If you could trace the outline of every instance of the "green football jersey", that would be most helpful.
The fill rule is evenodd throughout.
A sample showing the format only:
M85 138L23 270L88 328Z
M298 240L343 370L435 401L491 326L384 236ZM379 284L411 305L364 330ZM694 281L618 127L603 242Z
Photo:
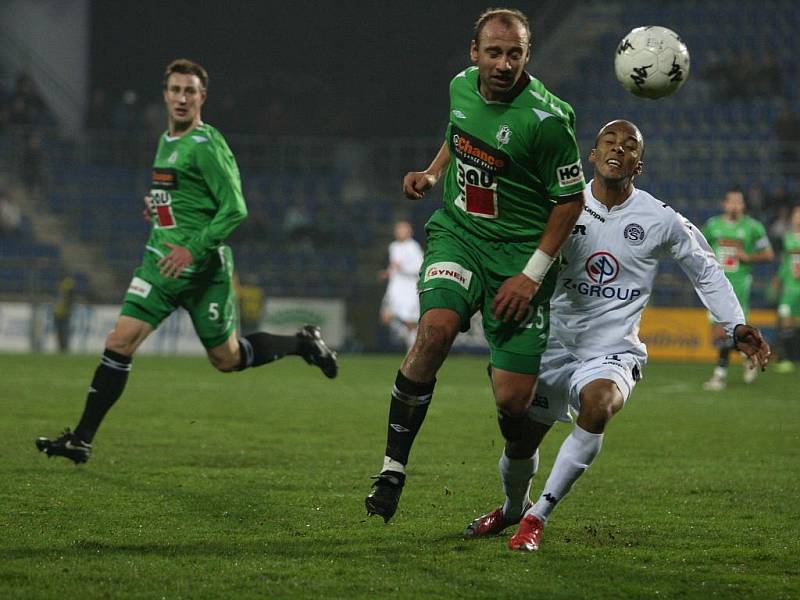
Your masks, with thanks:
M188 272L201 269L211 253L216 250L248 214L241 188L240 174L234 157L222 134L212 126L202 123L198 127L180 137L169 137L166 132L161 136L153 166L151 196L152 229L146 247L147 251L159 257L169 253L166 242L186 247L195 259Z
M446 137L451 158L445 174L443 195L445 211L456 223L480 238L497 241L538 241L558 198L580 192L585 186L579 152L574 133L575 116L571 106L550 93L541 82L525 73L515 89L516 95L508 102L493 102L485 100L479 92L478 67L470 67L455 77L450 84L450 116Z
M722 214L708 220L703 229L703 233L712 248L728 279L735 285L749 280L752 270L752 264L739 262L738 255L740 251L748 255L765 250L771 247L765 228L760 222L748 216L744 216L736 222L728 221Z
M800 233L792 232L787 232L783 239L783 256L779 271L779 275L781 279L783 287L788 288L800 287Z

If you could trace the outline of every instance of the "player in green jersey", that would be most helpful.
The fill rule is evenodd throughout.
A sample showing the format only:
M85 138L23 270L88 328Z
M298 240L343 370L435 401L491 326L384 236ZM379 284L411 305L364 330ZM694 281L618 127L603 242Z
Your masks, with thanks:
M433 213L426 227L427 245L419 283L421 310L417 340L404 359L392 389L383 467L365 501L368 513L381 515L387 522L395 513L406 477L405 470L412 443L424 420L433 392L437 374L458 332L468 330L472 315L480 310L490 351L491 375L500 428L506 441L504 457L511 469L535 469L536 428L543 427L527 418L549 329L549 299L553 291L556 269L549 269L583 209L584 180L574 130L574 112L523 69L530 58L530 32L526 16L517 10L489 9L477 19L469 53L474 66L457 75L450 84L450 117L445 141L427 170L407 173L402 184L407 198L418 199L444 177L443 207Z
M783 248L781 264L774 285L781 290L778 308L778 346L780 361L775 368L776 372L783 373L789 373L795 371L795 363L800 361L800 204L793 208L790 217L790 227L783 238Z
M765 228L761 223L745 214L744 194L739 189L730 189L725 195L722 203L723 213L708 220L703 229L703 233L714 251L747 317L749 310L749 300L752 281L752 270L755 263L773 261L774 255ZM718 391L726 387L729 358L733 343L718 324L713 324L712 336L719 349L719 359L711 377L704 385L704 389ZM757 369L749 363L744 366L744 381L751 384L757 373Z
M146 245L142 264L135 270L115 327L107 337L105 350L90 386L83 414L74 432L68 429L57 439L37 438L36 446L49 456L63 456L77 463L86 462L91 454L91 443L104 416L123 392L136 350L167 316L180 307L187 310L212 365L224 373L262 365L290 354L298 355L321 368L326 377L333 378L337 372L336 354L326 346L317 327L305 326L296 335L280 336L257 331L238 339L236 332L236 300L233 282L233 263L231 251L223 242L247 215L236 161L222 134L201 120L201 110L207 96L208 76L203 66L180 58L167 66L163 82L163 95L168 117L168 129L160 139L154 164L151 195L145 198L147 219L152 223L152 230Z

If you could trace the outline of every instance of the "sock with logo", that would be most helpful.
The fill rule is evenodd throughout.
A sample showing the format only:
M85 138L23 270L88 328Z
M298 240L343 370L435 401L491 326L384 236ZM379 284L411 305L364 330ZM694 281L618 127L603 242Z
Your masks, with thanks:
M299 335L275 335L264 332L254 332L239 339L241 360L238 370L260 366L274 361L291 354L299 354L301 341Z
M532 457L525 459L510 459L504 451L498 465L505 494L505 501L503 507L503 512L507 520L518 520L530 504L529 493L532 479L538 469L539 455L538 448Z
M600 451L602 446L603 434L596 434L586 431L577 425L564 441L561 446L549 476L544 486L542 494L534 505L526 514L532 514L545 521L556 506L567 494L577 479L586 471Z
M387 442L385 456L392 465L406 465L413 442L425 418L432 396L436 380L423 383L410 381L399 370L392 390L387 433ZM398 470L395 468L387 469L383 470Z
M83 442L91 443L101 422L108 411L118 399L124 390L131 367L132 359L105 348L101 361L94 374L87 397L84 411L74 432Z

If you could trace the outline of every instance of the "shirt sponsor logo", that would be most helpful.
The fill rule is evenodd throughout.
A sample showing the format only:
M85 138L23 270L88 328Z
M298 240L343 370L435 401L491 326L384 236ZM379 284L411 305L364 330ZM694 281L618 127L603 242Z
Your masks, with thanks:
M620 273L620 266L618 260L609 252L602 251L591 255L587 260L585 264L585 269L590 279L596 284L606 285L616 280Z
M646 235L643 227L636 223L631 223L624 228L623 235L630 245L635 246L641 245L645 239Z
M556 172L557 177L560 187L566 187L583 181L583 175L581 162L579 158L575 163L557 167Z
M152 288L152 284L138 277L133 277L129 286L127 293L133 294L139 296L143 298L147 298Z
M505 173L509 160L507 155L498 149L493 148L479 139L466 133L455 126L451 126L451 148L456 157L469 164L482 170L497 174Z
M473 273L457 263L451 262L440 262L432 264L425 270L424 282L434 279L448 279L456 282L461 285L464 289L469 289L472 274Z
M178 188L178 181L177 172L175 169L167 168L154 168L152 175L152 187L157 189L172 190Z
M641 290L637 289L622 288L593 284L583 281L576 281L570 278L564 278L563 283L564 288L570 291L574 291L583 296L610 299L616 299L622 301L635 301L641 294Z

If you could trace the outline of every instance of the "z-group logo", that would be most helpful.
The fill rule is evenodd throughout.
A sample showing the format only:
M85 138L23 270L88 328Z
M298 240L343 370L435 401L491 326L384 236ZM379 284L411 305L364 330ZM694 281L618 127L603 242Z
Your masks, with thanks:
M620 275L620 266L618 261L613 255L608 252L602 251L591 255L587 260L585 264L585 269L590 279L595 283L602 285L608 284L614 281Z

